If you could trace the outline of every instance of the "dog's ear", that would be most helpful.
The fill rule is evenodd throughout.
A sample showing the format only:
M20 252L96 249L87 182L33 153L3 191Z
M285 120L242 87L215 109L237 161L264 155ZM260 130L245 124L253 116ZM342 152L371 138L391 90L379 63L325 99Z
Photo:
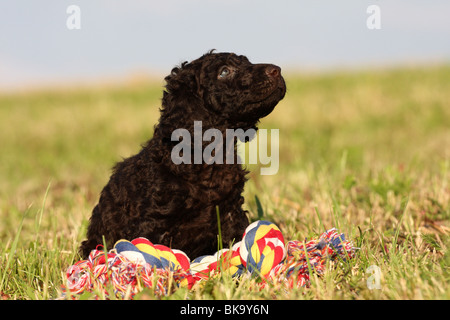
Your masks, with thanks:
M162 106L160 109L161 114L160 123L163 123L163 128L159 128L163 131L163 136L170 136L173 130L179 127L179 125L192 118L194 114L202 112L203 108L203 102L202 93L200 90L200 75L201 69L199 65L194 65L191 63L184 62L181 66L173 68L170 74L165 79L166 83L165 90L163 93Z
M197 96L201 99L200 80L200 69L198 66L194 66L186 61L181 64L181 66L173 68L170 74L166 78L165 76L166 85L165 87L168 93L176 95L184 95L189 94Z

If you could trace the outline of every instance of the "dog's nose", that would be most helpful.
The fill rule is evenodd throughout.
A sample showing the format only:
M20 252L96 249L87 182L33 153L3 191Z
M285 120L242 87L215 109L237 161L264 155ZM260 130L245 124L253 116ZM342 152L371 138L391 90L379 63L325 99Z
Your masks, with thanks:
M265 73L270 77L277 78L280 76L281 71L280 67L273 65L268 65L270 66L266 67Z

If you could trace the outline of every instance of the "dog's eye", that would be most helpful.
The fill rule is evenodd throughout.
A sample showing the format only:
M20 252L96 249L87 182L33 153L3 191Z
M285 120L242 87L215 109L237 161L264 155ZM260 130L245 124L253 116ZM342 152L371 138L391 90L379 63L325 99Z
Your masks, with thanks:
M228 77L231 73L231 70L229 68L225 67L220 71L218 78L219 78L219 79Z

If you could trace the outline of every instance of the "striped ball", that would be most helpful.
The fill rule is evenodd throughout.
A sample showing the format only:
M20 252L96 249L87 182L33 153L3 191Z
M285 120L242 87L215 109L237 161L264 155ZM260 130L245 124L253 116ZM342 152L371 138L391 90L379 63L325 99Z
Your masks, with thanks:
M144 264L147 263L158 269L168 269L173 271L180 269L188 270L190 266L190 261L186 254L180 250L172 250L165 246L159 244L155 245L146 238L137 238L131 241L123 240L117 241L114 247L117 253L136 263Z
M256 221L249 225L245 231L243 237L240 247L240 256L243 265L247 268L248 272L266 277L274 267L280 263L284 258L286 254L283 235L278 227L273 223L266 221Z
M117 253L136 263L143 264L147 263L156 268L163 268L163 265L160 259L159 252L154 247L152 243L146 239L142 238L138 238L131 242L127 240L120 240L115 243L114 247Z

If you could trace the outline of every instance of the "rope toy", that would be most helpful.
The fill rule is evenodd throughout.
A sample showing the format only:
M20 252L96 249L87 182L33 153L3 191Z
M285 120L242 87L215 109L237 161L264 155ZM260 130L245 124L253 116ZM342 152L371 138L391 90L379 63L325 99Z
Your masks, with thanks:
M332 261L339 260L345 261L354 258L357 248L353 246L352 242L346 240L344 234L339 234L335 227L325 232L317 239L313 239L303 242L298 240L290 241L286 244L287 252L287 256L285 260L272 269L268 277L268 281L284 283L288 288L309 286L310 274L310 269L319 275L324 274L327 259Z
M62 288L64 297L68 291L73 299L85 292L94 292L99 299L102 292L105 298L113 293L117 298L132 298L145 288L151 289L156 296L164 296L180 287L192 289L195 284L212 278L224 272L236 278L245 274L262 279L260 285L262 289L268 283L282 283L286 288L309 287L310 271L320 275L324 273L327 259L345 261L354 257L357 248L334 228L322 233L319 238L302 241L297 240L289 241L286 245L280 229L274 224L268 221L256 221L249 225L245 231L242 240L233 245L231 249L221 249L213 255L201 256L191 261L183 251L152 243L146 238L138 238L131 241L119 240L109 252L102 251L100 245L91 252L87 260L82 260L69 267L66 272L67 283Z

